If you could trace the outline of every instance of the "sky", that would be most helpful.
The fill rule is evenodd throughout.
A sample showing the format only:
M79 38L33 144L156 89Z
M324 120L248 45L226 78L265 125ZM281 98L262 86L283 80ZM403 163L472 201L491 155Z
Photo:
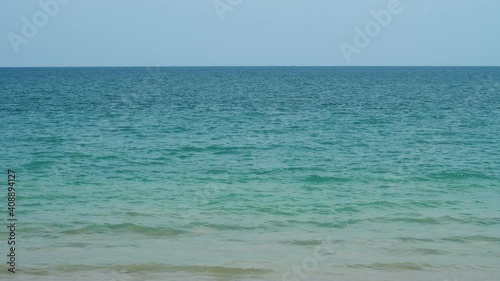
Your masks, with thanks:
M252 0L26 0L20 1L0 0L0 67L51 66L292 66L500 66L500 0Z

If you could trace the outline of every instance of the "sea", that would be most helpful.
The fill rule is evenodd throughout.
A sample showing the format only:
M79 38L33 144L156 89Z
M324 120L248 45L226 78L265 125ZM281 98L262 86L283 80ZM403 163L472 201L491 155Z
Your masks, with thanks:
M191 281L267 280L272 281L498 281L500 277L500 67L125 67L121 68L0 68L0 183L0 280L151 281L168 280ZM9 272L11 254L8 202L8 169L15 173L15 273Z

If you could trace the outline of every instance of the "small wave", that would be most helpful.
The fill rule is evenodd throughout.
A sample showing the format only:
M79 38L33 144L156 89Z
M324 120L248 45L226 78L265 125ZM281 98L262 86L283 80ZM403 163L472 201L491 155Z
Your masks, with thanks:
M388 222L405 223L428 224L442 225L445 224L451 224L455 223L460 224L485 225L490 225L495 224L498 222L494 219L488 220L490 219L479 219L481 218L473 219L467 218L467 219L449 216L443 216L439 217L404 217L388 218L382 217L370 219L370 221L377 222L381 222L385 223Z
M329 176L328 176L311 175L303 179L304 182L318 184L316 183L321 183L340 182L346 182L350 180L346 178L344 178Z
M211 145L206 147L184 146L179 149L179 152L188 153L193 153L210 152L217 155L234 154L239 154L241 150L246 149L247 149L247 147L227 146L221 146Z
M361 211L353 207L341 207L343 208L339 208L335 209L336 212L341 213L358 213Z
M387 271L400 271L413 270L418 271L425 270L433 268L434 267L429 264L420 263L404 262L398 262L394 263L382 263L364 264L360 264L350 265L346 267L357 269L369 269Z
M341 229L346 227L352 225L362 222L362 220L356 219L351 219L342 221L334 222L321 222L309 220L310 221L308 221L289 220L285 221L291 225L300 224L311 225L324 228L337 228Z
M154 216L154 214L148 213L144 213L132 211L121 212L117 211L112 211L111 214L119 216L124 215L128 217L139 217Z
M370 219L368 220L372 222L387 223L406 223L427 224L436 224L434 225L441 224L441 223L438 219L430 217L423 218L403 217L393 218L379 217L377 218Z
M401 204L394 202L382 200L379 200L377 201L362 203L355 204L358 206L363 207L375 207L379 208L383 207L387 207L392 208L397 207Z
M43 206L43 204L39 202L35 202L33 203L23 203L23 207L36 207Z
M213 229L222 231L235 230L250 230L263 229L266 227L260 226L247 226L232 224L224 224L204 223L193 223L192 225L196 226L197 227L205 227Z
M407 254L426 255L445 255L450 254L449 252L437 249L423 248L415 248L413 249L398 249L394 251Z
M276 208L266 207L255 207L255 211L259 213L270 214L276 215L287 216L291 217L296 215L297 214L296 212L280 210Z
M219 274L230 275L256 275L272 273L273 271L269 269L247 268L233 267L211 266L175 266L170 268L173 271L178 271L195 273L212 274L221 275Z
M443 238L442 240L450 242L468 243L477 242L485 242L500 243L500 237L495 237L487 236L477 235L475 236L458 236L446 238Z
M142 226L130 223L124 223L122 224L101 224L103 225L94 224L79 228L68 230L62 231L62 233L71 235L84 234L93 234L116 233L135 233L144 235L155 236L171 236L180 234L184 233L184 231L172 228L160 227Z
M404 242L416 243L427 242L434 242L434 240L432 239L421 238L409 237L400 237L395 239Z
M62 265L47 269L48 271L52 271L68 273L85 271L108 270L113 270L117 272L129 274L136 273L140 273L155 272L159 273L164 272L179 272L218 275L230 275L234 276L257 275L272 273L273 271L269 269L235 267L215 266L201 266L195 265L179 266L175 266L156 263L152 263L148 264L140 264L118 265L103 265L99 266L77 265ZM35 272L39 270L31 270Z
M285 244L303 246L312 246L321 245L323 242L320 240L291 240L289 241L282 241L281 243Z
M494 177L483 173L468 171L440 171L442 172L437 172L429 174L428 177L432 179L456 180L471 179L484 179L493 180L498 179Z
M91 246L91 244L83 242L68 242L70 243L62 244L61 243L61 247L76 248L85 248Z

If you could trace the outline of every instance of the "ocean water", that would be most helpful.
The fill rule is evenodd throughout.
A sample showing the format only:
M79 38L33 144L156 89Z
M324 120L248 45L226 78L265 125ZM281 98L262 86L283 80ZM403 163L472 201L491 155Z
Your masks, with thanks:
M152 68L0 68L0 123L2 127L0 166L4 177L0 200L1 220L7 224L7 169L15 170L17 194L16 275L7 272L7 227L0 228L0 280L113 280L117 281L154 280L315 280L497 281L500 275L500 68L307 68L303 67L221 68Z

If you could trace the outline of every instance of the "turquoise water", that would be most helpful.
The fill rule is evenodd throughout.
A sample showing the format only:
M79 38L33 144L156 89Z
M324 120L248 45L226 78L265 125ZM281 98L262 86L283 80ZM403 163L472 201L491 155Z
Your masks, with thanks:
M7 220L7 168L17 171L18 224L17 233L18 272L14 277L6 272L7 233L4 226L0 231L1 266L0 280L368 280L498 280L500 259L500 68L267 68L52 68L0 69L0 119L2 129L0 166L5 178L0 202L2 221Z

